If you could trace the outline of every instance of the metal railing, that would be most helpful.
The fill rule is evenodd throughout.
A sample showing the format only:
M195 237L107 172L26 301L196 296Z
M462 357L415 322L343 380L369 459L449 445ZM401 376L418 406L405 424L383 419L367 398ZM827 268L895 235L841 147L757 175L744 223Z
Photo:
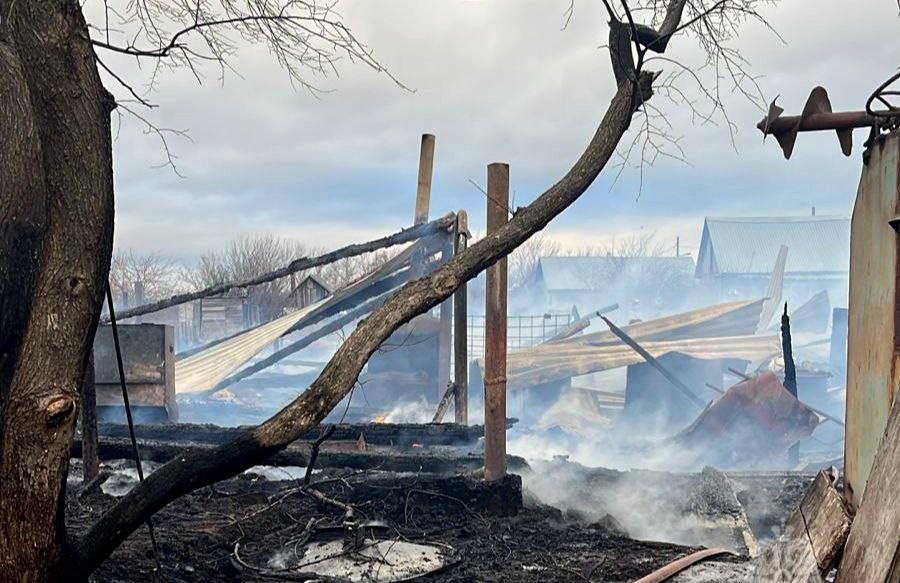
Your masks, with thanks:
M541 315L524 315L508 316L507 323L507 346L510 351L534 346L551 338L567 327L572 322L572 316L568 314L554 314L548 313ZM469 358L478 358L484 355L485 315L469 315L467 329Z

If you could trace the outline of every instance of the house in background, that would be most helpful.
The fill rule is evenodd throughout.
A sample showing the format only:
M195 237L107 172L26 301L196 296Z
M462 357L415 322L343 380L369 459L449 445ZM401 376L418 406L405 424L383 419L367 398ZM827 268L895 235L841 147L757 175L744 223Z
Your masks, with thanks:
M332 294L332 291L325 281L315 274L309 274L293 287L288 297L287 308L298 309L303 308L321 300Z
M645 319L669 312L678 307L693 285L694 263L691 256L640 256L626 257L601 255L597 256L562 256L540 257L536 270L533 301L549 311L571 310L573 305L583 314L617 303L621 306L616 314L628 319Z
M850 221L849 217L812 215L789 217L709 217L705 219L696 268L696 280L706 291L722 299L764 296L781 246L788 246L782 298L798 307L823 290L827 291L833 305L846 307L848 299L850 234Z

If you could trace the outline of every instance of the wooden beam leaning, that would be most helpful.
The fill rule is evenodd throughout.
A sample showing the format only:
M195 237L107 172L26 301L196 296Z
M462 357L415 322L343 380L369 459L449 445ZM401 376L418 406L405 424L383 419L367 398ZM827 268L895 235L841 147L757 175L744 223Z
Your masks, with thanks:
M149 304L122 311L118 316L121 320L150 313L198 299L224 293L232 289L250 287L288 276L293 273L334 262L340 259L357 256L383 248L410 242L452 227L455 221L454 213L448 213L440 218L427 223L406 228L393 234L363 243L355 243L315 257L303 257L296 259L286 266L265 274L244 280L228 282L211 286L199 291L180 294ZM109 321L108 316L100 318L104 324Z
M639 344L604 316L600 315L601 319L605 322L611 331L617 336L627 345L636 352L649 364L655 368L673 385L681 392L696 406L703 411L705 404L692 390L666 368L654 357Z
M507 260L505 256L486 270L485 357L484 385L485 389L485 481L501 480L506 474L506 399L507 379L506 374L507 354ZM488 166L487 235L488 239L508 222L509 178L509 165L502 163L493 163Z
M454 398L455 423L463 425L468 425L468 350L467 341L468 335L467 284L463 283L456 291L453 296L454 310ZM455 233L455 255L466 250L469 235L467 221L467 214L464 209L457 212L457 219Z

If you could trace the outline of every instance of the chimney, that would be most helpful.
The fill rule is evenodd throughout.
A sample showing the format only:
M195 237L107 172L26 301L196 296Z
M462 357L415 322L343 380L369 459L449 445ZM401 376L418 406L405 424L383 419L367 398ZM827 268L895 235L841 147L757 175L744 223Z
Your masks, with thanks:
M812 206L811 213L811 214L813 217L816 216L816 210L815 206Z

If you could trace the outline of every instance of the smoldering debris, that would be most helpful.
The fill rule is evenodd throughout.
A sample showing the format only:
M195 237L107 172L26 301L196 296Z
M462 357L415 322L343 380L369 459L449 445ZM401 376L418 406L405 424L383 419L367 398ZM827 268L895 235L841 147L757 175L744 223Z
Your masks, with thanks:
M599 468L591 468L560 458L548 462L532 464L530 470L523 472L523 488L536 500L560 509L571 519L587 523L603 522L617 524L629 536L643 540L657 540L692 546L698 545L725 548L743 555L754 556L760 552L759 538L771 539L773 526L768 519L777 514L781 525L797 501L797 496L782 500L779 508L762 508L758 505L745 508L738 496L744 487L726 474L712 468L706 468L698 474L661 472L641 470L621 471ZM797 483L796 491L800 493L812 480L812 475L792 475L791 480ZM769 481L774 485L784 481L781 476L772 476ZM759 532L754 532L754 525L763 525Z

